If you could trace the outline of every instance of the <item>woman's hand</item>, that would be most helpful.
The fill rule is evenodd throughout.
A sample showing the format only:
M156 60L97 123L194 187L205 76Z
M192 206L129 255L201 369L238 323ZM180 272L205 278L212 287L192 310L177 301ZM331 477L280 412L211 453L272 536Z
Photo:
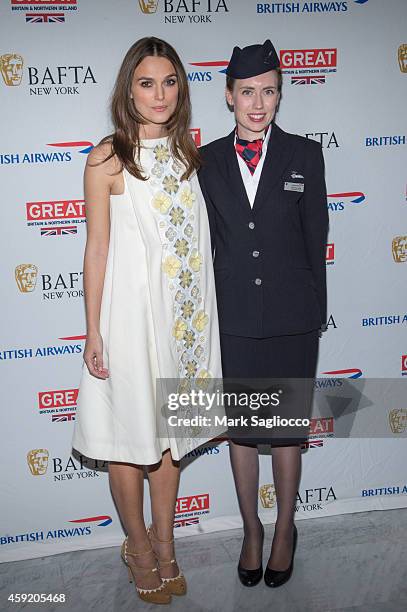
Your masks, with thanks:
M88 368L90 374L101 379L106 379L109 377L109 373L107 369L103 367L103 341L100 332L96 334L88 335L85 346L84 355L84 360Z

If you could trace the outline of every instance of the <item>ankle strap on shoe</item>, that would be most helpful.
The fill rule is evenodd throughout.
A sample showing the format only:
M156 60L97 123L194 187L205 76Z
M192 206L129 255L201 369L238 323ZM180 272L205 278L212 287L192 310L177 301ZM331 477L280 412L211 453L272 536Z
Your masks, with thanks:
M176 563L176 561L174 557L173 559L166 561L164 561L158 557L157 558L160 569L164 566L170 566Z
M129 564L130 567L133 573L133 570L137 575L137 577L142 577L147 575L147 574L159 572L157 567L153 568L142 568L139 566L133 564Z
M123 554L126 561L127 563L127 556L140 557L150 553L153 553L153 550L151 546L150 549L139 553L131 552L128 551L128 538L127 536L124 542L123 553Z

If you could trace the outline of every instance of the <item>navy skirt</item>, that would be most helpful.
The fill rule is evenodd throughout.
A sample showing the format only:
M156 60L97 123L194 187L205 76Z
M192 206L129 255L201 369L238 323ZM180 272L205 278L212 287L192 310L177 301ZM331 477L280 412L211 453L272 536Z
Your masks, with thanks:
M221 333L220 337L221 343L223 376L225 380L223 391L251 395L260 391L271 393L279 387L277 380L282 379L287 384L290 380L290 406L296 406L295 414L304 418L309 418L318 355L319 331L315 330L302 334L288 335L265 338L254 338L230 335ZM250 434L246 438L247 427L240 429L234 427L229 429L229 437L236 443L248 445L267 444L273 446L296 446L306 442L307 436L303 428L300 436L289 437L290 428L284 427L277 436L272 428L270 431L263 428L255 427L250 430ZM224 404L228 418L250 416L254 414L261 418L271 414L270 410L261 408L255 411L243 409L232 402L230 405ZM284 418L284 401L281 401L281 410L273 408L272 413Z

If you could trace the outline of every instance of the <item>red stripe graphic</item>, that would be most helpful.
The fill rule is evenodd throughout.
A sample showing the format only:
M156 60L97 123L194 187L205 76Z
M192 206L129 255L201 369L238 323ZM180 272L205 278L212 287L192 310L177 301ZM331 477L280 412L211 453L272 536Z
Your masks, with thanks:
M68 522L79 523L88 522L92 522L102 520L110 519L111 517L107 515L99 515L101 516L90 517L81 519L71 520Z
M77 335L79 336L61 337L57 339L66 340L86 340L87 335Z
M47 146L63 147L78 146L93 146L93 143L89 141L69 141L71 142L51 143L47 143Z
M190 65L196 66L213 67L219 67L228 66L229 62L227 61L209 61L207 62L190 62Z
M345 192L341 193L338 193L328 194L327 197L356 197L365 195L361 192Z

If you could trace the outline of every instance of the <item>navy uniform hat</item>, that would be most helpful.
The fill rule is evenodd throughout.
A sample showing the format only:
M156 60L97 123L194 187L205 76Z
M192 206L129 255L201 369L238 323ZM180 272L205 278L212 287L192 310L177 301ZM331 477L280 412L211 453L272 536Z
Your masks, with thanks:
M226 71L227 76L237 79L243 79L256 76L280 67L280 62L274 46L268 38L262 45L258 44L247 46L242 49L236 46L234 47L231 59Z

